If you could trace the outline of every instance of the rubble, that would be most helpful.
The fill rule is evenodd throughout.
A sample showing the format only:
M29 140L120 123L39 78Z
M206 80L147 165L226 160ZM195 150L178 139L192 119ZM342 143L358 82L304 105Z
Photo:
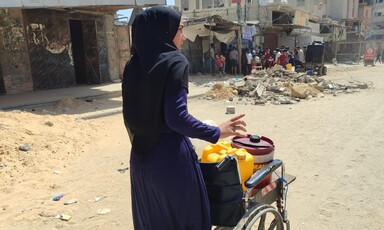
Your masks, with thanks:
M373 86L371 84L355 81L351 81L346 84L338 84L325 79L320 76L310 76L305 73L297 73L293 71L284 70L281 66L277 66L271 69L258 71L252 71L252 74L245 76L243 79L235 78L222 83L210 83L211 89L206 92L204 96L209 100L226 100L233 101L235 97L239 97L238 101L253 101L254 105L277 104L294 104L300 102L300 100L308 100L316 98L323 98L325 94L336 96L342 93L355 93L362 89L367 89Z

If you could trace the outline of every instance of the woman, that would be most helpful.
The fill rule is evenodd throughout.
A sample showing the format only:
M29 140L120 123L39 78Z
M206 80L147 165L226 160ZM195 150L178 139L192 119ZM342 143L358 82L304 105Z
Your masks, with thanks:
M188 61L179 51L185 39L180 14L172 9L162 6L157 6L148 9L136 16L132 28L132 42L133 56L125 67L122 87L123 97L123 110L124 120L132 145L130 164L132 211L135 229L164 229L171 230L196 229L200 230L211 229L208 197L196 154L188 137L198 138L213 143L217 142L219 138L224 138L234 135L241 135L239 131L246 131L245 124L241 119L244 115L237 116L217 127L207 125L196 119L188 113L187 104L188 82Z

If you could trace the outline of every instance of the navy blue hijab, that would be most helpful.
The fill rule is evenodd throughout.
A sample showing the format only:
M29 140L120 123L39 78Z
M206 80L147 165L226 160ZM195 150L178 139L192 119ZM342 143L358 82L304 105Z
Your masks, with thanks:
M173 95L180 86L188 88L188 62L172 41L178 30L181 18L181 14L170 8L163 6L157 6L148 9L136 16L132 26L132 47L133 55L130 61L126 65L124 70L122 88L124 122L131 140L133 152L136 154L139 160L144 160L145 155L149 153L155 144L166 125L164 115L164 104L165 100L168 96Z

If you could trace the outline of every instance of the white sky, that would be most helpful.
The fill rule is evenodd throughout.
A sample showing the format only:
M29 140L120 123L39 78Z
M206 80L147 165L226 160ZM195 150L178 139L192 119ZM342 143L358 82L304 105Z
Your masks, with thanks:
M130 17L133 9L124 9L126 10L121 10L117 11L117 14L120 14L119 18L120 16L120 18L124 17L128 17L128 21ZM166 0L167 5L173 5L175 4L175 0ZM125 19L121 19L121 21L127 21L127 19L123 18Z

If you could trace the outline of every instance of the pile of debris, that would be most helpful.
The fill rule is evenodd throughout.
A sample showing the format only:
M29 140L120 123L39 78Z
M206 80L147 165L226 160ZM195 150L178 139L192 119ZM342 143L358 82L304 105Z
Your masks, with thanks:
M246 76L242 79L232 79L227 82L213 84L211 89L205 94L205 98L211 100L223 100L223 99L232 101L234 97L238 96L241 101L245 98L253 100L254 104L294 104L303 99L319 98L324 97L324 94L331 94L335 96L341 93L352 93L357 92L361 89L366 89L372 87L368 83L353 81L345 85L341 84L337 84L326 80L319 76L310 76L305 73L297 73L293 71L284 70L281 66L277 66L271 69L259 71L253 71L251 75Z

